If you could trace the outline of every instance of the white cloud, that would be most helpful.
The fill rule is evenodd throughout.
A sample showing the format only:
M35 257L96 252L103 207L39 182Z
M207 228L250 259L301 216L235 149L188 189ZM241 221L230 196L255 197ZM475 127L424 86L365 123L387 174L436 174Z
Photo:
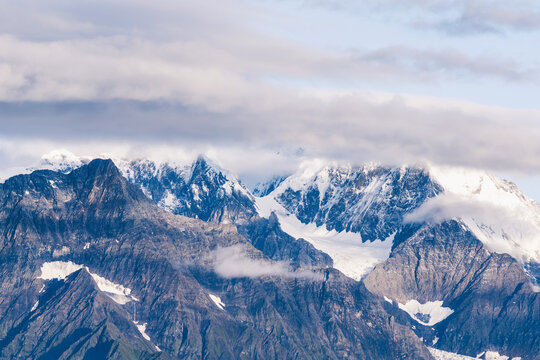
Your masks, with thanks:
M410 223L439 223L446 220L459 219L473 232L478 239L484 243L489 250L499 253L508 253L520 261L525 262L532 260L540 262L540 213L538 204L532 209L525 204L521 205L509 206L500 205L488 200L482 200L474 195L462 195L447 193L428 200L414 212L405 216L404 221ZM495 196L494 201L500 200Z
M403 19L409 17L413 11L420 11L420 15L415 16L420 19L414 22L417 26L433 28L454 35L485 33L501 33L508 30L538 30L540 26L540 8L535 0L519 0L510 2L502 0L415 0L406 2L393 0L372 0L361 2L349 0L319 0L315 1L303 1L304 4L320 6L335 10L357 11L376 10L384 15L393 14Z
M266 276L275 276L287 278L305 278L315 280L319 279L320 275L310 271L294 271L290 270L289 265L284 262L278 262L272 261L262 258L260 254L257 254L241 245L237 245L228 247L215 249L212 254L214 262L214 269L217 274L225 278L232 278L245 277L254 278Z

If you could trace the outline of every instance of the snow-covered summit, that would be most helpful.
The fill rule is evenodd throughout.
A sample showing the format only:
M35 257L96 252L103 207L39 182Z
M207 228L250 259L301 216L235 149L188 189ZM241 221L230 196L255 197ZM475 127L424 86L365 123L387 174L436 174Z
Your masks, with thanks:
M371 163L360 166L353 166L349 164L329 163L320 160L303 163L297 172L284 180L268 195L273 198L288 211L293 214L304 224L314 223L318 226L324 226L327 230L346 231L360 234L362 241L384 240L393 233L402 223L403 216L419 207L427 199L433 197L442 191L441 187L432 181L428 172L420 168L402 166L398 168L382 166Z
M485 245L489 250L500 253L507 253L524 263L531 261L540 262L540 204L528 198L512 183L480 170L451 167L440 167L430 166L429 171L432 177L445 190L438 196L429 200L418 209L407 217L409 221L438 221L451 218L457 218L464 222Z
M204 155L200 155L193 161L189 160L179 161L166 161L143 159L131 159L102 154L95 156L77 156L66 150L61 149L53 151L43 156L39 165L28 170L47 169L66 173L89 162L94 158L110 158L129 181L141 187L144 193L161 207L176 214L180 214L208 221L227 223L242 223L256 214L253 197L249 191L240 181L236 175L220 166L218 162Z
M56 149L42 155L40 161L37 165L27 168L27 171L31 171L44 169L66 173L87 163L93 159L88 157L78 156L74 154L68 150L64 149ZM102 156L95 156L98 157Z
M256 214L254 207L254 199L249 191L234 174L226 170L205 156L199 156L196 161L190 164L177 164L169 162L158 163L147 160L134 160L120 164L120 168L125 177L142 188L146 195L163 208L176 214L180 214L205 220L226 223L239 223L248 219Z
M280 181L271 192L256 201L262 216L270 211L275 211L284 227L296 237L304 237L318 248L330 254L339 268L340 259L348 258L348 264L341 269L356 278L378 262L383 261L388 256L391 242L387 251L367 254L361 247L361 243L387 240L408 222L441 221L449 219L457 219L470 229L485 245L491 251L510 254L523 264L530 262L540 262L540 205L522 194L516 185L480 170L450 167L427 166L423 167L389 167L371 163L359 166L319 161L307 162L301 165L296 173ZM347 246L343 246L342 238L347 240ZM356 241L358 249L351 247Z
M374 266L388 258L392 245L394 236L403 224L403 216L421 206L427 198L436 196L442 189L431 181L428 173L421 169L410 167L392 168L371 163L356 167L349 164L329 163L319 160L304 163L296 173L280 182L278 186L266 196L257 198L257 205L260 215L264 217L273 211L277 215L284 230L294 237L303 238L311 243L318 249L327 253L333 258L335 267L352 278L359 279L368 273Z

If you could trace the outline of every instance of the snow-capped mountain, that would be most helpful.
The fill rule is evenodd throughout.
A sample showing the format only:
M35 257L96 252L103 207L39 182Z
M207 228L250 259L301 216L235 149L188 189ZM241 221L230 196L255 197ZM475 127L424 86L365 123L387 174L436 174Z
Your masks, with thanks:
M0 186L3 203L0 220L8 245L0 254L31 281L21 290L13 290L9 266L2 279L7 303L15 304L25 291L30 303L8 311L1 329L16 329L19 320L31 330L42 327L41 315L60 326L73 318L54 320L53 313L75 305L69 300L73 291L84 288L90 291L77 293L76 301L97 301L97 315L86 315L90 321L103 321L102 312L114 313L117 321L102 328L110 333L104 339L144 353L143 359L162 349L161 357L218 357L222 348L226 358L238 358L243 351L228 342L229 333L248 320L249 353L256 357L268 352L302 358L424 358L499 353L536 360L540 325L540 295L524 270L524 265L534 279L537 263L538 204L522 195L514 185L480 171L433 167L389 167L372 164L354 166L317 161L305 162L293 176L274 178L252 195L235 176L204 157L185 163L159 162L144 160L94 160L57 151L44 157L42 166L56 171L40 171L11 178ZM0 353L12 354L25 331L0 342ZM140 303L142 320L126 324L128 306ZM386 352L379 346L357 347L359 343L382 342L391 346ZM40 266L42 283L29 288ZM133 342L117 334L120 327L135 337ZM198 348L200 341L214 341L210 347ZM65 285L53 295L56 279ZM76 325L60 336L71 337ZM45 285L45 296L33 288ZM156 295L159 315L153 314ZM85 320L76 326L93 327ZM174 280L172 285L164 292L163 285ZM160 263L170 267L171 278ZM295 345L282 347L283 339ZM273 334L278 325L280 340Z
M224 169L215 162L202 155L192 162L169 162L138 159L133 160L106 155L102 155L98 158L111 158L118 167L121 173L131 182L141 187L144 193L161 207L175 214L179 214L207 221L241 224L257 214L254 205L254 198L249 191L234 174ZM42 156L41 164L29 170L46 169L66 173L90 162L91 157L79 157L66 150L56 150Z
M490 251L510 254L524 265L540 262L540 205L522 194L515 185L479 170L429 166L424 168L406 167L393 168L372 164L357 167L313 161L302 165L296 173L283 180L267 195L257 198L257 206L262 217L273 211L277 214L284 229L293 236L305 238L317 248L330 254L334 259L336 267L352 277L359 278L375 265L387 258L393 245L392 236L410 222L438 222L449 219L457 219L467 226Z
M407 326L393 322L385 309L386 303L357 282L326 266L316 267L318 261L327 262L328 256L320 256L293 238L279 235L275 219L269 224L256 224L246 233L257 234L258 244L273 256L294 256L301 264L306 257L313 265L309 270L289 268L285 262L275 261L253 246L233 225L210 222L172 214L160 208L135 185L126 180L111 160L96 159L68 173L42 170L12 177L0 185L0 359L191 359L389 359L408 357L431 360L430 352Z
M257 198L257 207L261 216L275 213L285 231L296 237L302 237L333 258L335 267L350 277L361 280L369 290L380 295L392 305L396 315L406 312L412 327L425 344L436 347L432 352L436 357L454 354L457 358L480 354L516 354L536 357L540 349L537 343L540 321L538 273L530 270L538 268L539 228L537 203L527 198L512 184L481 171L429 166L424 169L403 167L389 168L372 164L358 167L323 164L307 164L265 196ZM443 354L436 349L447 350Z
M143 192L161 207L173 213L215 222L242 224L257 214L253 205L254 199L250 193L241 183L238 178L204 156L199 156L196 161L188 165L179 165L172 163L158 163L147 160L122 161L120 167L124 176L133 183L141 186Z
M313 223L319 226L324 225L327 230L332 230L358 233L364 241L384 240L396 231L402 221L404 215L414 210L424 203L426 199L433 197L443 190L431 180L429 173L422 169L410 167L393 168L369 164L357 168L349 165L329 164L317 160L303 163L298 172L282 181L269 195L304 224Z
M490 251L510 254L526 267L533 279L539 277L540 249L540 205L522 194L515 185L480 170L433 166L417 167L389 167L372 163L359 166L316 160L304 162L295 173L289 176L279 176L257 186L252 195L236 176L206 157L201 156L193 162L182 163L160 162L140 159L132 160L113 158L121 172L128 180L142 188L143 192L161 207L176 214L222 223L244 224L257 215L267 219L273 211L277 216L282 229L291 236L304 239L333 258L335 268L358 280L377 264L388 258L393 244L393 236L408 222L438 222L450 219L457 219L467 226ZM57 150L43 156L40 168L66 172L90 161L90 157L78 157L65 150Z

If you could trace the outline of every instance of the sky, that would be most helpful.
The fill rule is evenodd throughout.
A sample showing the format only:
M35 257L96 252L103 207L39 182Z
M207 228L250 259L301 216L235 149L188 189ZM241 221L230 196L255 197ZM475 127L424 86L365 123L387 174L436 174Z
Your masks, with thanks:
M249 182L292 171L303 160L314 157L358 163L373 161L392 165L432 163L485 169L517 183L526 194L540 201L540 46L540 2L533 0L398 0L242 0L198 1L169 0L15 1L0 0L0 165L0 175L35 164L43 154L61 147L80 155L107 154L178 159L205 152Z

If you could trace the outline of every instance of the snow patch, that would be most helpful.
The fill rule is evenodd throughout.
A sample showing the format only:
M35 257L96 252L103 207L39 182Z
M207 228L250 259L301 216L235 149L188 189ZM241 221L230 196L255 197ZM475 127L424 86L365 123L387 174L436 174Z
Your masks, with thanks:
M209 294L210 299L211 299L218 308L222 310L226 310L224 308L226 305L221 301L220 297L217 296L212 294Z
M31 309L31 312L35 311L37 308L39 304L39 301L36 301Z
M428 348L430 352L436 360L474 360L477 359L469 356L463 355L462 355L441 350L429 347Z
M89 249L90 245L91 244L87 242L87 244L86 242L83 248L83 250L85 250Z
M475 357L464 355L454 353L429 347L428 346L429 351L433 357L437 360L474 360L478 359L489 360L508 360L510 357L502 355L495 351L485 351L479 354ZM522 360L519 356L511 359L514 360Z
M54 261L44 263L41 268L41 275L37 277L44 280L59 279L64 279L72 273L84 267L74 263L70 261Z
M475 360L479 359L488 360L507 360L510 358L507 356L501 355L497 352L493 351L486 351L479 354L475 357L468 356L441 350L430 347L428 347L430 352L436 360ZM521 357L515 357L511 360L521 360Z
M179 207L180 203L179 199L173 194L168 190L167 191L166 189L165 194L161 200L159 201L158 206L159 206L169 211L172 211Z
M414 300L410 300L405 304L398 303L399 308L403 310L409 314L413 319L419 323L427 326L431 326L436 324L440 322L445 319L455 311L447 307L442 307L443 301L431 301L424 304L419 303L418 301L413 299Z
M349 232L338 232L335 230L329 231L323 226L318 226L314 223L304 224L294 215L290 213L280 204L274 199L273 194L263 197L255 198L257 211L261 217L268 218L273 211L278 217L282 230L295 238L302 238L310 243L317 249L326 253L333 259L334 267L355 280L359 280L378 264L386 260L389 256L391 250L394 234L383 241L379 240L363 243L360 234Z
M137 322L133 322L145 340L152 342L150 337L147 335L146 331L146 327L147 323L143 323L141 324ZM161 350L157 345L153 344L156 350L160 352L161 352Z
M145 340L146 339L147 341L151 341L150 337L146 334L146 327L147 323L140 324L136 322L134 322L134 323L139 331Z
M41 268L41 275L37 277L44 280L56 279L60 280L64 279L72 273L84 268L92 277L96 284L99 290L103 292L113 300L122 305L136 299L130 295L131 289L122 286L89 271L88 267L74 263L70 261L54 261L44 263Z
M116 302L122 305L134 300L130 295L131 289L125 287L121 285L115 283L96 274L92 273L85 267L96 283L99 289L104 292L112 299Z

